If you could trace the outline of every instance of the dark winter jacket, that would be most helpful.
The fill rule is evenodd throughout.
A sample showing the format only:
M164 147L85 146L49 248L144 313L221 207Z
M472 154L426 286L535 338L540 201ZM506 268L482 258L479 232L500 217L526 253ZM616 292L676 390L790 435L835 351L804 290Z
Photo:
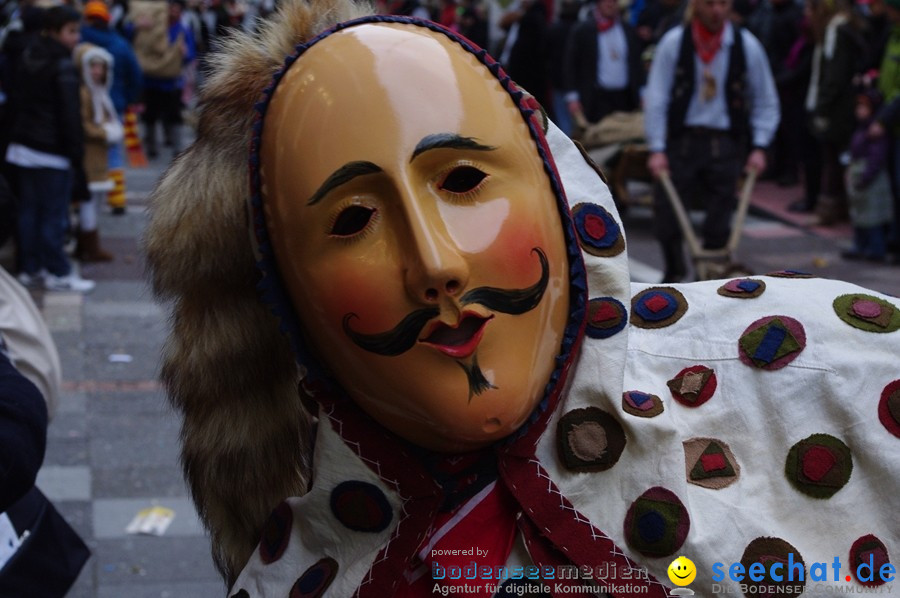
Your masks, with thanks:
M33 487L38 470L43 460L46 443L47 413L45 401L36 386L18 372L4 353L0 350L0 513L4 511Z
M72 164L81 164L84 148L79 96L80 80L69 50L54 39L40 35L23 51L16 74L18 107L11 133L11 141L39 151L67 157Z
M824 125L817 132L822 139L842 148L848 144L853 131L854 94L852 92L852 82L854 75L860 73L866 62L866 45L862 33L849 24L844 24L837 29L837 39L833 55L830 59L823 57L821 65L821 78L819 84L815 110L815 117Z

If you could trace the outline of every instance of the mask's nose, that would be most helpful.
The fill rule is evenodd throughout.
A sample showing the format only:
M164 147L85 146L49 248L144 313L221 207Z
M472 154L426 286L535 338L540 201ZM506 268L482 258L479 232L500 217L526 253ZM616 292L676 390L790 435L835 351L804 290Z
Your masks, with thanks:
M409 232L409 241L406 245L406 258L405 281L407 292L418 303L437 304L445 297L455 297L467 287L469 280L469 265L460 249L449 235L437 207L430 197L420 202L413 193L407 193L403 199L404 210Z

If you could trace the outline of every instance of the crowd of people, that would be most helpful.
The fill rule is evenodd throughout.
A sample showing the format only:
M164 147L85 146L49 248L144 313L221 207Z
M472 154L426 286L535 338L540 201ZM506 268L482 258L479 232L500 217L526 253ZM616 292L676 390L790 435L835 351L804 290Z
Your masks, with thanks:
M737 177L748 167L786 187L803 183L804 195L789 206L792 211L814 213L822 225L851 220L856 234L844 258L885 263L898 253L897 215L900 175L900 0L651 0L596 0L514 0L504 3L475 0L377 0L378 12L432 19L491 51L519 85L531 92L565 133L577 137L585 128L615 113L644 113L651 175L673 174L673 184L683 196L704 198L708 214L703 230L705 248L722 248L729 234ZM9 1L3 6L0 69L0 153L7 210L15 209L18 278L24 284L52 290L91 291L93 283L80 277L67 254L83 261L111 260L99 241L97 210L106 205L114 215L125 213L126 122L141 115L145 155L156 159L162 144L177 153L182 147L183 117L203 79L203 57L216 40L236 28L251 28L275 9L274 2L245 3L240 0L91 0L82 5L31 0ZM662 190L656 191L656 231L664 257L666 282L687 276L680 236ZM73 253L65 251L68 238L78 239Z
M695 142L720 145L719 137L739 141L735 151L764 177L788 188L802 183L803 195L789 206L791 211L812 214L823 226L851 220L855 232L852 247L842 254L846 260L898 261L897 213L900 184L900 74L896 65L900 47L900 2L893 0L736 0L725 2L674 0L598 0L592 4L568 0L516 0L503 7L450 0L428 7L414 0L384 4L384 11L410 15L426 14L493 52L513 79L534 95L564 132L571 135L615 112L647 112L646 136L650 152L649 170L655 175L668 168L673 149L663 139L672 133L672 99L692 87L684 72L659 67L663 61L695 73L696 95L683 98L688 107L678 135L694 145L678 149L696 166L709 163ZM732 160L701 172L681 161L675 169L675 187L704 198L712 214L704 227L706 248L723 246L734 204L734 183L740 171ZM665 257L667 281L680 280L685 274L679 231L674 228L669 202L656 192L657 230ZM732 49L732 27L739 27L747 60L764 65L749 65L742 76L736 63L720 58L718 78L710 76L720 46ZM752 130L743 130L726 108L735 104L727 97L726 78L742 85ZM686 27L697 53L698 68L678 62L678 40ZM654 82L654 69L662 78Z
M130 157L133 164L160 156L160 140L174 155L182 149L183 114L194 102L194 92L204 73L198 65L213 39L249 22L247 7L233 0L223 0L208 6L196 2L136 0L127 3L90 0L83 4L22 0L3 3L0 36L0 163L3 219L10 223L15 242L18 280L27 287L56 291L90 292L95 282L82 278L71 258L84 262L113 260L114 256L101 245L98 229L98 211L105 206L115 215L125 214L125 166ZM265 4L257 6L254 15L265 16ZM135 121L142 120L142 140Z

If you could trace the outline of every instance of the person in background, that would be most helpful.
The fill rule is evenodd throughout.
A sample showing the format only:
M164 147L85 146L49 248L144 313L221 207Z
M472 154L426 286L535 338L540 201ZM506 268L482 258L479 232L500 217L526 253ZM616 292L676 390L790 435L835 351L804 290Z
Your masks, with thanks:
M211 4L212 9L215 15L215 37L220 39L228 35L231 30L239 30L243 28L247 7L241 0L214 0Z
M777 93L764 49L751 33L730 24L731 0L692 0L692 20L668 32L656 48L645 95L645 126L649 150L648 167L655 179L667 172L681 198L703 197L706 202L706 216L703 226L704 248L717 249L725 246L730 235L732 213L736 205L736 186L742 170L764 171L766 164L766 152L779 123L779 107ZM661 185L657 185L654 199L655 233L661 245L665 264L664 282L677 282L686 275L681 232L677 227L673 209Z
M195 43L196 59L187 65L185 71L185 86L182 101L192 111L196 104L196 93L203 81L203 74L205 57L210 48L211 38L210 31L203 17L204 6L202 0L189 0L186 5L181 18L184 27L190 30Z
M384 4L384 13L394 15L409 16L418 18L431 20L431 15L427 8L418 0L393 0Z
M144 83L144 99L145 109L142 117L145 128L145 144L148 157L153 158L158 156L157 124L161 122L165 145L171 148L174 155L181 150L182 96L185 82L183 74L183 67L195 59L196 54L194 38L191 31L182 24L181 18L185 5L185 0L169 0L168 5L167 32L169 44L179 47L180 63L173 74L145 72Z
M803 94L808 83L802 78L803 69L794 68L800 64L799 56L805 46L795 49L798 40L805 39L802 31L804 16L802 7L793 0L771 0L769 13L770 25L768 29L769 42L765 45L778 92L783 117L773 142L770 164L767 174L781 186L789 187L798 184L801 158L805 148L800 145L801 130L804 125Z
M107 4L101 0L91 0L86 3L83 15L82 40L104 49L113 56L112 84L110 94L116 112L121 122L129 107L139 103L143 86L141 69L134 52L127 40L110 26L111 15ZM106 199L114 215L125 214L126 204L125 155L124 141L109 144L108 155L109 175L114 184Z
M549 107L551 119L555 122L566 135L572 136L573 124L565 100L566 84L565 80L566 60L566 55L572 32L578 21L580 2L576 0L565 0L561 3L559 17L549 28L547 35L547 56L548 76L551 86L552 103Z
M680 24L683 20L687 2L682 0L649 0L638 15L635 24L635 30L642 44L642 52L655 46L666 32Z
M644 81L644 71L641 59L640 42L630 25L622 21L617 0L598 0L590 17L575 26L570 37L565 60L565 76L566 100L569 112L577 122L586 119L588 123L596 123L614 111L634 111L640 107L640 91Z
M546 59L544 49L547 26L547 11L543 0L514 0L500 19L499 24L507 32L498 60L512 79L519 85L536 98L541 105L550 105L547 100L548 86L545 63Z
M78 74L71 57L72 50L78 42L81 16L76 10L66 6L56 6L47 10L42 33L23 52L17 71L17 94L19 101L6 158L16 169L20 202L18 211L19 279L26 286L37 286L42 282L45 290L87 292L92 291L96 283L81 278L73 268L64 250L74 169L82 163L84 151L83 129L81 124Z
M807 5L816 41L807 106L812 112L812 134L822 147L822 192L816 203L815 211L821 225L831 225L848 219L846 190L844 186L844 166L840 157L848 148L854 125L854 104L853 81L855 76L863 71L867 62L867 45L863 35L861 18L855 13L849 0L808 0Z
M82 75L81 96L82 123L85 133L85 151L84 166L90 197L79 203L79 226L75 256L83 262L94 262L111 261L114 256L100 246L97 217L97 208L104 200L108 192L114 188L114 183L110 176L108 156L110 145L122 142L124 135L123 126L110 98L109 90L112 78L113 58L109 52L92 44L82 43L75 49L75 61Z
M857 125L850 142L850 161L848 166L846 183L850 215L854 230L854 246L841 254L845 259L884 262L886 257L886 233L892 221L892 205L889 178L886 170L889 141L885 135L869 136L869 128L881 103L881 96L874 88L857 95L855 110Z
M484 8L482 4L476 0L463 0L460 4L461 12L459 19L459 32L468 39L480 47L487 48L488 44L488 23Z
M870 136L889 136L889 156L888 169L891 180L894 208L893 225L888 238L888 250L894 254L894 260L900 264L900 0L884 0L884 9L892 25L885 49L879 74L878 87L884 99L884 104L877 114L875 120L870 127Z

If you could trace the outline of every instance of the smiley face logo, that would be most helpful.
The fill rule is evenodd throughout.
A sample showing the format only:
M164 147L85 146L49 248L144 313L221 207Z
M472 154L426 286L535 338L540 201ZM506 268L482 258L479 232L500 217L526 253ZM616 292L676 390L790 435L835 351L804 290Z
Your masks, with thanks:
M696 576L697 570L695 564L689 559L683 556L678 556L669 566L667 570L670 581L678 586L686 586L693 582Z

